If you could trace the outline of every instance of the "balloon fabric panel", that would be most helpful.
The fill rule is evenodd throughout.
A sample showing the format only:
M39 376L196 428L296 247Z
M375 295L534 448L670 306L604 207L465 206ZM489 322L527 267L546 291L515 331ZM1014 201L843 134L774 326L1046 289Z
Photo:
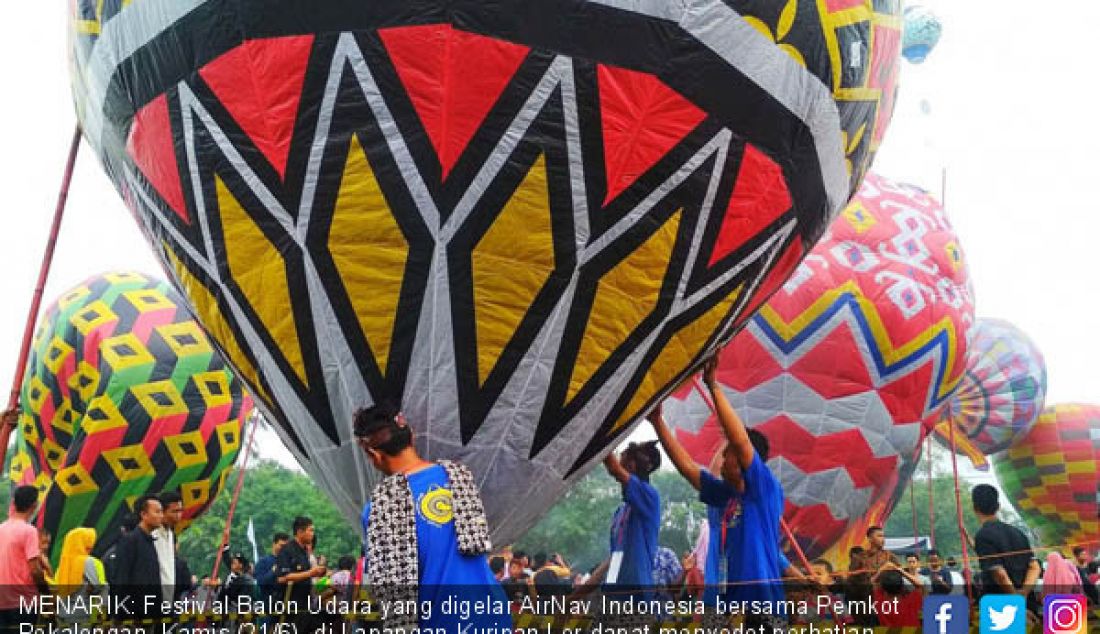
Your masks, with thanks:
M1068 549L1076 545L1094 546L1100 529L1097 466L1100 462L1100 407L1082 404L1059 404L1045 409L1029 433L1004 452L993 459L996 476L1009 502L1016 508L1024 522L1039 535L1041 547Z
M980 319L970 349L967 373L957 393L945 411L945 423L956 425L957 429L976 450L988 456L999 453L1027 434L1043 410L1047 385L1047 375L1043 355L1026 334L1008 322L994 319ZM946 446L949 442L941 425L937 430L937 439Z
M607 451L704 356L731 337L793 270L857 189L886 131L896 93L901 37L900 2L777 0L747 3L707 0L690 11L675 3L643 2L628 11L607 0L581 2L567 12L550 0L498 3L375 0L357 5L317 0L306 13L289 1L165 3L135 0L122 9L79 0L72 16L75 103L86 135L201 322L252 391L298 460L350 519L356 518L377 477L351 438L351 413L385 398L401 402L428 457L463 459L480 478L496 540L512 540Z
M919 459L920 444L959 385L966 368L967 344L973 324L973 304L968 275L958 240L939 203L923 191L870 174L860 192L794 274L720 354L719 382L744 422L769 437L771 452L769 465L783 484L787 498L786 519L806 553L816 556L864 528L869 513L887 517ZM703 399L695 392L683 391L665 405L665 414L694 459L715 469L726 440Z
M118 535L118 526L137 496L178 489L184 499L183 517L186 525L205 510L222 487L239 451L242 423L252 408L251 401L178 296L167 284L137 273L112 273L93 278L69 291L44 312L35 337L22 388L19 427L11 473L13 483L36 485L44 497L37 523L52 534L55 561L66 533L77 526L96 527L101 552Z

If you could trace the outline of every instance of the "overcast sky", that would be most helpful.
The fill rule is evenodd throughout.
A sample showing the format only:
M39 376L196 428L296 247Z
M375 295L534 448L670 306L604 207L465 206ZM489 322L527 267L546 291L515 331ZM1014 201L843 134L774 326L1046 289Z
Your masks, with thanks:
M946 25L942 42L924 66L905 65L898 109L875 168L886 176L939 192L941 168L948 169L947 207L965 248L976 292L979 316L996 316L1016 323L1033 338L1045 354L1050 376L1049 402L1100 402L1100 383L1095 367L1100 351L1097 335L1097 236L1100 226L1095 187L1100 176L1100 127L1097 123L1096 71L1084 65L1093 58L1100 3L1076 1L1070 9L1037 10L1035 3L1018 0L927 0ZM0 227L2 309L0 313L0 387L8 389L74 120L69 91L64 14L67 2L14 2L5 7L10 27L0 41L6 97L0 101L0 190L4 197ZM92 274L125 268L162 275L144 240L88 147L84 147L76 170L68 211L46 297L47 301ZM289 461L289 456L273 435L263 437L260 454Z

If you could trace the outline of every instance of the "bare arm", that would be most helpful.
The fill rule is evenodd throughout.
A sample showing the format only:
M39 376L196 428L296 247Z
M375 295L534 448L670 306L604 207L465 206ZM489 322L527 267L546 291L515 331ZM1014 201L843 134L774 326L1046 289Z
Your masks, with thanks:
M36 585L42 586L46 585L46 577L47 571L43 567L41 558L40 556L28 560L28 565L30 569L31 575Z
M286 574L277 578L277 582L281 584L289 582L298 582L310 579L314 577L319 577L324 575L326 568L322 566L314 566L313 568L299 572L289 573Z
M683 477L697 490L701 490L701 469L695 461L675 438L664 421L662 414L662 408L659 404L647 417L655 431L659 441L672 462Z
M1041 567L1038 561L1033 559L1030 563L1025 579L1020 590L1016 591L1019 594L1026 596L1033 589L1041 574ZM1082 581L1088 583L1087 579ZM1003 567L1000 571L1004 572Z
M600 585L606 575L610 565L610 559L603 561L592 573L584 584L575 588L573 593L571 594L571 598L576 599L588 595Z
M629 479L631 474L624 469L616 456L612 452L607 455L604 460L605 467L610 475L621 484L625 486Z
M929 588L922 578L912 573L904 568L897 568L902 575L908 580L911 585L920 590L923 594L927 594Z
M717 417L725 435L735 452L742 470L746 470L752 465L754 450L744 424L718 385L716 375L718 361L716 356L707 360L704 365L703 378L714 403Z
M305 571L294 573L288 573L287 575L278 578L278 583L298 582L310 579L314 576L312 569Z
M989 570L996 585L1002 594L1016 594L1016 590L1006 570L1002 567L996 567Z

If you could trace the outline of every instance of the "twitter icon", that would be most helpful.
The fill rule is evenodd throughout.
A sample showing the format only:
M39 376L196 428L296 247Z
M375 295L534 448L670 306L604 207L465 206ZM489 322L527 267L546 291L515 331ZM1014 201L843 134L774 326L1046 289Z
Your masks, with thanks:
M986 595L981 598L980 605L980 634L1026 634L1026 627L1027 623L1025 598L1018 595Z

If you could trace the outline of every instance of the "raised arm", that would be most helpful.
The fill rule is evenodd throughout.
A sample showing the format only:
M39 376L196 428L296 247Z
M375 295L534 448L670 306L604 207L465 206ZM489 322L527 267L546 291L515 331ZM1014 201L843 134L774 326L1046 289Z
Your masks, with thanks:
M610 475L622 485L626 485L630 478L630 474L621 464L613 451L605 457L604 462L605 467Z
M659 441L676 468L687 481L698 491L701 487L701 468L676 439L668 428L663 418L661 405L657 405L647 417L654 429Z
M704 363L703 379L708 388L715 407L717 417L725 435L735 452L742 470L747 470L752 464L754 453L754 449L750 441L747 430L723 392L717 382L716 375L718 360L716 355Z

